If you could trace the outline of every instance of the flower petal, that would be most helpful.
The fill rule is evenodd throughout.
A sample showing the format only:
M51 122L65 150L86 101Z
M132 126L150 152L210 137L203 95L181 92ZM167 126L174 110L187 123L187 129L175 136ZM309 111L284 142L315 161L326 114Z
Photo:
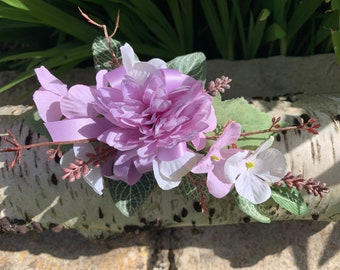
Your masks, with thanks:
M274 141L274 137L272 136L270 136L268 140L264 141L256 150L252 155L252 156L256 156L255 157L260 153L270 148Z
M71 87L68 93L61 100L61 105L60 103L61 110L63 114L66 118L79 118L83 117L85 118L89 117L94 118L98 114L95 110L92 104L95 100L94 96L93 96L91 88L89 86L81 85L76 85Z
M127 43L124 44L124 45L120 47L120 49L122 57L122 63L125 68L126 71L129 75L129 73L133 68L133 66L135 62L135 55L132 47Z
M267 182L275 182L279 181L284 177L288 170L288 167L284 156L279 150L272 148L271 148L259 153L255 161L255 166L253 169L253 173L257 175Z
M250 151L244 150L246 151L240 151L236 153L226 160L225 164L224 165L224 172L226 177L226 181L229 183L234 183L239 176L239 175L247 172L247 169L245 165L245 159L248 155Z
M98 166L98 168L94 168L90 169L88 174L84 175L83 174L83 178L91 187L97 194L102 195L103 193L102 191L104 187L103 180L101 172L101 170Z
M179 179L171 179L167 177L162 174L159 168L159 163L162 161L153 160L153 170L155 178L159 187L164 190L168 190L172 189L176 187L180 184L181 180L181 178Z
M75 155L73 149L71 149L65 153L64 152L61 158L59 163L62 168L68 168L68 164L71 163L73 163L75 159Z
M235 122L232 122L228 124L228 125L225 129L220 137L212 147L214 148L212 149L222 149L231 144L236 142L240 136L241 132L241 126L240 124Z
M41 68L36 68L35 71L36 74L39 82L43 88L47 90L52 92L57 95L60 96L66 95L67 91L67 86L61 81L50 73L49 69L48 71L44 66L39 67Z
M164 175L170 179L177 179L181 178L187 174L200 159L203 155L188 151L181 157L180 158L170 161L160 161L159 164L160 171L161 171L163 175Z
M153 168L155 175L155 177L161 188L164 189L163 187L174 187L179 185L181 178L187 174L199 160L202 156L202 155L189 151L187 151L183 156L175 160L169 161L162 161L157 159L157 158L153 160ZM171 182L167 184L165 182ZM172 183L176 182L177 184Z
M77 119L69 119L60 121L50 122L44 123L49 132L54 142L68 141L72 141L84 139L90 139L98 137L101 133L110 128L110 123L104 118L98 118L94 119L88 118L81 118Z
M53 93L53 92L41 90L36 90L33 96L33 99L35 103L41 118L44 122L57 121L61 119L62 115L60 107L60 99L61 97Z
M213 196L217 198L221 198L225 196L231 191L234 186L234 184L227 183L226 181L221 181L226 177L222 174L224 174L223 165L221 166L215 166L213 170L209 172L208 171L207 180L207 186L209 191Z
M246 171L239 175L239 176L235 183L235 188L238 193L238 194L255 204L259 204L264 202L270 198L271 194L271 190L268 184L256 176Z

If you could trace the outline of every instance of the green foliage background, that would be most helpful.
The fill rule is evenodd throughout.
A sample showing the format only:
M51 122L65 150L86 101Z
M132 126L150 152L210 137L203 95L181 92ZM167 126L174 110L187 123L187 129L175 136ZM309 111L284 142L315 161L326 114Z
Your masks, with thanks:
M277 55L299 56L335 52L339 60L340 35L338 31L340 23L338 13L340 6L340 0L211 0L102 0L0 0L0 70L16 70L21 72L19 78L6 85L0 85L1 92L34 75L33 68L43 65L52 70L54 74L59 75L77 66L92 66L91 44L96 37L102 34L102 30L88 23L79 13L78 6L97 22L106 24L110 30L114 29L118 9L120 11L120 21L116 39L122 42L129 42L141 58L160 57L167 61L177 56L201 50L209 59L220 58L232 60L247 59Z

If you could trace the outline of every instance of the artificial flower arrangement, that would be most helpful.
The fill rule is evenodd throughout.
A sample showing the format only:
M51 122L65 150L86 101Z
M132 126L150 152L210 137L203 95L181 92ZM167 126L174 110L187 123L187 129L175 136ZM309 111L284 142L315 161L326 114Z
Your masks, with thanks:
M329 191L326 185L311 179L305 181L302 176L295 176L290 172L283 154L271 146L274 140L273 133L297 129L317 134L318 124L314 118L294 126L280 125L280 118L272 118L266 114L255 109L243 98L222 101L219 94L230 88L231 79L223 76L209 83L206 90L204 86L206 78L206 61L203 53L195 53L178 57L167 63L160 59L152 59L147 62L139 61L131 46L127 43L123 45L108 35L104 26L105 37L99 37L94 41L93 52L96 70L96 86L76 85L69 88L42 66L35 71L41 87L32 95L39 115L53 141L21 146L11 132L2 135L2 139L12 145L0 150L2 152L16 152L10 167L21 161L22 150L30 148L49 145L56 146L48 151L49 159L60 158L60 164L64 172L63 179L71 182L82 179L88 183L94 191L93 196L100 196L106 185L116 205L122 213L128 216L133 214L153 190L155 183L163 190L178 189L184 195L198 200L202 211L208 209L209 201L219 199L232 194L238 207L249 216L263 222L269 222L261 205L271 198L282 207L297 215L303 215L308 211L300 191L304 189L310 194L321 196ZM69 148L63 149L67 144Z

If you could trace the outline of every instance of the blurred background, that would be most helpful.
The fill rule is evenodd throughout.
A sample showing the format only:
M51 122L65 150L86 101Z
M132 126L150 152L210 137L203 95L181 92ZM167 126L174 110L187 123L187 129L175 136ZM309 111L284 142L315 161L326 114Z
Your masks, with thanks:
M114 38L131 44L135 51L142 60L158 57L167 61L177 56L196 51L203 51L208 59L223 59L234 60L260 58L278 55L289 56L304 56L325 53L339 53L336 48L340 48L339 21L338 11L340 7L340 0L221 0L96 0L0 0L0 71L16 70L19 75L9 82L0 82L0 93L33 76L33 69L41 65L53 70L53 74L59 76L76 67L84 67L93 66L91 46L95 37L103 35L103 30L89 23L80 14L78 6L96 22L107 25L109 33L115 28L118 11L120 11L119 28Z

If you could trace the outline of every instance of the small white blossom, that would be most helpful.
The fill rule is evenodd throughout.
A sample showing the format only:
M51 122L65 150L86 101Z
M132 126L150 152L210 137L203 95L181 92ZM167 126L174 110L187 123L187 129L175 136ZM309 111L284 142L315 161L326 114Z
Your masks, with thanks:
M279 150L272 148L268 148L272 145L274 138L270 137L267 141L260 145L258 149L254 152L246 150L238 152L226 160L224 170L226 177L230 183L235 183L235 188L238 194L255 204L259 204L269 199L271 195L271 190L269 184L280 181L284 177L287 172L287 164L283 154Z

